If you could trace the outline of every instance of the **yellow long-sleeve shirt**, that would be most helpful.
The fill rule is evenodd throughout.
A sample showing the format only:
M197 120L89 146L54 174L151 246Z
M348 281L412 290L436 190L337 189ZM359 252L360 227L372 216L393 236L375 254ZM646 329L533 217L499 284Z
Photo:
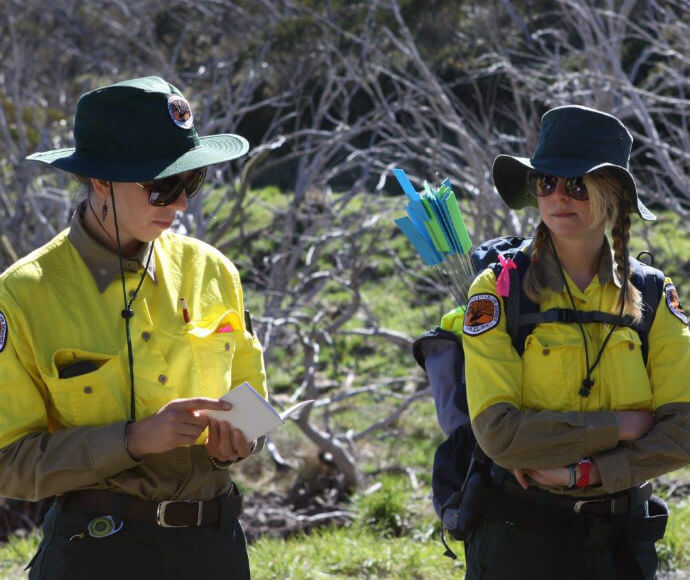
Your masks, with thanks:
M229 472L213 468L200 438L196 444L135 461L126 450L123 431L130 412L129 369L123 317L123 298L117 257L88 236L75 213L71 227L0 275L0 426L0 496L37 499L77 489L108 489L147 499L211 499L230 486ZM242 287L236 267L218 251L200 241L166 232L155 241L151 264L134 304L131 331L134 354L136 415L138 420L153 414L172 399L202 396L218 398L245 380L266 397L266 381L261 344L245 327ZM127 293L137 288L147 251L142 250L138 260L125 260ZM98 369L72 378L60 378L60 370L77 361L92 361ZM185 324L179 298L185 297L191 320Z

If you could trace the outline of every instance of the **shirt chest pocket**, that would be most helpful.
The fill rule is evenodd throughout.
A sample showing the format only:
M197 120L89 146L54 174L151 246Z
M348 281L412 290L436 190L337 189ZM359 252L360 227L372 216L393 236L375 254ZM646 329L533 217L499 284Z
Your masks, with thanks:
M580 383L584 377L585 359L582 343L577 336L543 335L532 333L526 338L523 356L522 407L532 409L549 409L555 411L567 411L579 408L578 393Z
M44 378L60 422L65 427L93 425L101 425L128 419L129 393L119 356L96 353L75 349L59 349L53 354L51 368Z
M200 383L200 395L219 398L231 388L232 374L232 364L237 345L237 333L242 331L240 314L235 310L227 310L221 315L208 320L189 324L187 332L191 349Z
M604 407L613 410L650 409L652 404L652 398L651 387L641 351L641 341L638 333L630 328L620 328L613 333L601 362L602 368L602 379L605 383L606 387L604 394L608 399L602 401Z

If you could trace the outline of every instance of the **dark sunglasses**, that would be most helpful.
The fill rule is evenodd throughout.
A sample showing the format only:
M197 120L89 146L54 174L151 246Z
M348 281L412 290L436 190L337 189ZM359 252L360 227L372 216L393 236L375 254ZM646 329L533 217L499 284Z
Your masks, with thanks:
M192 198L198 193L206 177L206 168L202 168L194 171L185 178L176 175L148 182L137 184L147 190L149 194L148 200L151 205L160 207L169 205L176 201L184 189L187 198Z
M559 179L563 179L567 195L576 200L581 201L589 200L588 192L583 177L567 178L563 178L549 174L533 172L529 176L528 183L529 189L532 194L539 197L545 197L551 195L556 189Z

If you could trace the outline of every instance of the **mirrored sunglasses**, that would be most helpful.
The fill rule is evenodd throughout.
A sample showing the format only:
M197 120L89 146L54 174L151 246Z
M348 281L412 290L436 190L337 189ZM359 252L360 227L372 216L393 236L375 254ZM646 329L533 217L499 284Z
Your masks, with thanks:
M180 195L184 189L188 199L194 197L199 191L206 177L206 167L195 170L185 178L175 175L168 177L138 184L143 188L147 190L149 194L149 203L154 206L166 206L172 204Z
M537 197L545 197L551 195L555 190L558 184L559 179L563 179L565 188L567 195L576 200L581 201L588 200L589 196L583 177L567 178L563 178L549 174L543 173L533 172L529 174L528 185L530 192Z

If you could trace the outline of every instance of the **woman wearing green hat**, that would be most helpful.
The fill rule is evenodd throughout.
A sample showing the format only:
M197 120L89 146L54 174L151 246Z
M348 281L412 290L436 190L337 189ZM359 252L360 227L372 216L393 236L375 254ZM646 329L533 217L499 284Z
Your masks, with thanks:
M491 501L479 509L485 515L466 543L467 578L533 579L654 578L658 563L653 542L663 536L666 517L663 503L652 497L647 480L690 463L690 330L672 281L629 257L630 214L637 212L644 220L656 219L639 199L628 165L632 138L621 122L613 116L586 107L566 106L550 110L543 118L538 147L532 159L500 155L494 163L493 176L498 192L511 209L536 204L542 217L531 245L497 267L481 272L471 287L463 328L468 406L477 442L494 463L488 475ZM523 316L519 322L533 328L516 347L509 334L505 309L513 291L524 297L510 304L535 303L534 313ZM604 231L611 225L612 248Z
M87 196L73 216L71 227L0 274L0 392L5 402L0 409L0 496L33 500L58 496L43 525L44 538L31 566L30 578L152 578L195 577L249 578L249 568L245 538L239 519L243 499L233 484L227 467L262 448L262 441L246 441L241 431L205 417L203 411L230 408L218 398L246 380L265 398L266 384L262 350L245 315L239 272L227 258L205 243L169 232L174 217L201 188L207 165L232 160L248 152L247 140L235 135L197 136L191 106L174 86L155 76L109 85L83 95L77 106L74 131L76 148L34 154L29 157L74 174L86 185Z

